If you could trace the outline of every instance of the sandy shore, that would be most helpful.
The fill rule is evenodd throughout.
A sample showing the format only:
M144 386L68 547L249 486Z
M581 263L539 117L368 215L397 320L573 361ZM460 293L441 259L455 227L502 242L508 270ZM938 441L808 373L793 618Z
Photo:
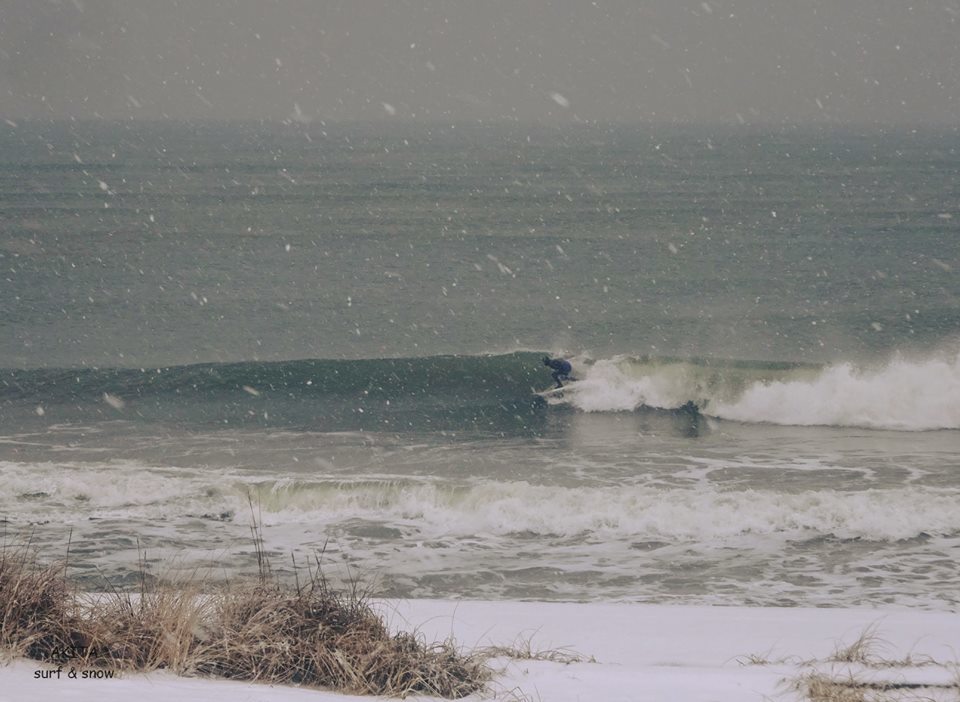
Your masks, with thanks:
M957 699L960 655L960 613L903 610L769 608L452 601L425 600L377 603L387 620L396 628L417 628L427 639L440 640L453 636L462 647L507 646L539 652L559 651L579 656L579 662L494 659L500 670L487 694L468 699L528 699L546 702L583 700L626 701L736 702L804 699L793 683L806 676L898 686L883 693L890 699ZM67 664L58 678L40 679L37 671L57 668L17 659L0 667L0 700L14 702L44 698L88 702L165 702L171 699L241 702L354 701L358 697L307 689L177 677L164 672L99 679L70 678ZM873 638L861 661L843 662L833 659L869 629Z

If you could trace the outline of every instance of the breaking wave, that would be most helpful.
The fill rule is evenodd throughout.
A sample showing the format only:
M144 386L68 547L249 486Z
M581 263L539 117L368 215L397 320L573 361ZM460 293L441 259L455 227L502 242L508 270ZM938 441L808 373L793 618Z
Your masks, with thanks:
M934 358L915 360L898 357L876 367L859 367L849 362L825 366L672 360L622 357L585 364L578 369L583 380L567 389L562 396L551 401L557 404L567 404L587 412L632 410L642 407L672 409L693 401L705 415L742 422L809 426L813 425L913 431L960 428L960 354L953 358Z
M313 360L194 365L147 369L53 369L0 371L0 422L17 413L45 416L51 421L83 421L90 418L173 420L191 425L252 423L330 431L421 431L476 428L507 432L537 431L544 420L543 401L533 393L550 386L551 380L537 353L519 352L497 355L349 360ZM849 362L830 365L621 356L603 360L573 359L578 382L547 398L549 404L590 412L615 412L654 408L672 410L694 403L704 415L737 422L832 426L911 431L960 428L960 354L922 359L896 357L881 365L859 366Z
M264 525L309 525L313 528L347 528L359 524L377 524L410 536L429 539L469 538L494 539L517 536L571 539L715 543L750 536L808 540L829 537L887 542L918 538L960 536L960 490L916 486L856 491L820 489L788 493L765 489L733 490L704 485L687 488L645 485L567 487L524 481L480 481L458 484L380 476L357 480L299 477L261 479L219 476L203 471L172 469L116 461L80 466L52 463L0 463L9 487L0 504L5 513L16 512L28 519L130 519L177 524L183 519L213 519L245 525L249 519L248 496L254 498Z
M708 542L741 536L779 534L794 538L832 537L896 541L928 535L951 535L960 533L960 514L956 510L958 492L917 487L847 493L830 490L807 491L791 494L767 490L737 490L662 488L648 486L586 487L571 488L516 482L487 482L455 488L426 484L419 485L379 483L326 485L296 484L262 486L260 494L265 508L284 521L315 520L318 516L404 523L441 534L456 536L525 534L570 537L587 534L610 538Z

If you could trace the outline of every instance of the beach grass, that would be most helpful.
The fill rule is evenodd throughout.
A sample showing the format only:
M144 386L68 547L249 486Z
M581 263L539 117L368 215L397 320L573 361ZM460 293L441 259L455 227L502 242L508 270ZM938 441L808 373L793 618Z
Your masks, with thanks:
M798 680L795 688L801 691L810 702L935 702L942 699L956 699L955 694L958 689L956 683L941 683L937 684L925 683L863 681L851 673L844 677L839 677L818 673L811 673Z
M72 629L70 597L63 566L40 566L30 542L0 549L0 649L15 654L39 659L44 652L72 645L68 632Z
M7 654L55 663L117 671L145 671L166 669L178 674L308 686L353 693L403 697L414 693L456 699L483 689L491 677L486 655L462 653L452 641L428 643L414 632L392 633L357 586L342 593L331 588L317 565L303 582L288 586L273 578L254 529L261 576L252 582L215 586L195 577L179 584L141 577L139 591L112 590L93 596L73 591L63 563L44 565L28 541L0 549L0 646Z

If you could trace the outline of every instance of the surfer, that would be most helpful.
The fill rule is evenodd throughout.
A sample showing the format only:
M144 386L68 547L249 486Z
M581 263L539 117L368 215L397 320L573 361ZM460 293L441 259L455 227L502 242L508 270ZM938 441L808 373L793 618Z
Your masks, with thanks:
M572 367L570 363L563 359L552 359L546 356L542 359L544 365L553 369L552 376L556 383L556 388L563 388L562 380L572 381L570 374L572 371Z

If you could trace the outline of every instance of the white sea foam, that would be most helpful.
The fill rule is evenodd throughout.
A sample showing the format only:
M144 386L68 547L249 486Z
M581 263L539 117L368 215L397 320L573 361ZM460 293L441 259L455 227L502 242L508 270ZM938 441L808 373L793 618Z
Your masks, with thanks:
M6 462L0 464L9 488L0 504L4 514L67 521L83 517L176 520L210 514L232 514L234 521L245 522L249 513L248 494L253 497L264 522L269 525L308 523L320 527L360 520L399 528L423 538L458 536L497 537L523 534L608 540L653 540L711 543L747 536L807 539L828 536L893 542L917 537L960 534L960 490L914 486L856 491L810 490L786 493L769 489L731 490L705 484L682 487L650 485L604 486L572 486L540 485L522 481L482 481L454 486L429 480L383 479L348 481L288 477L282 479L228 478L196 472L107 463L84 467Z
M861 370L849 363L828 367L815 379L807 381L796 380L754 384L737 401L712 405L709 411L719 417L751 422L765 422L794 425L830 425L905 430L960 429L960 354L953 361L933 360L914 362L898 358L877 369Z
M276 494L263 518L272 521L358 518L414 526L421 532L451 535L506 534L523 533L565 536L590 534L602 538L617 538L709 542L748 535L777 535L789 538L811 538L830 535L842 538L895 541L926 535L960 534L960 491L916 487L846 493L829 490L805 491L791 494L765 490L724 491L712 489L660 489L652 487L616 487L570 488L532 485L524 482L484 483L456 491L432 485L386 487L373 485L335 490L304 488L281 500Z
M4 491L0 499L0 507L5 515L22 515L29 519L52 519L144 517L149 518L183 515L207 510L220 506L223 502L221 486L203 476L202 471L148 465L137 461L117 461L96 462L47 461L35 463L0 461L0 472L4 477Z
M562 397L551 400L556 404L565 403L587 412L633 410L642 406L672 409L694 400L707 415L743 422L809 426L843 426L912 431L960 428L960 354L951 359L935 358L916 360L897 357L878 367L861 368L849 363L831 365L819 370L807 368L763 372L762 368L752 369L713 367L684 362L654 362L617 358L601 361L580 371L584 380L567 388Z
M611 360L602 360L587 368L575 367L575 373L584 379L573 385L568 385L563 395L572 405L586 412L607 411L628 411L644 405L649 407L670 408L678 407L688 400L695 389L695 381L687 364L674 364L651 367L649 372L632 373L633 368L627 359L616 358Z

